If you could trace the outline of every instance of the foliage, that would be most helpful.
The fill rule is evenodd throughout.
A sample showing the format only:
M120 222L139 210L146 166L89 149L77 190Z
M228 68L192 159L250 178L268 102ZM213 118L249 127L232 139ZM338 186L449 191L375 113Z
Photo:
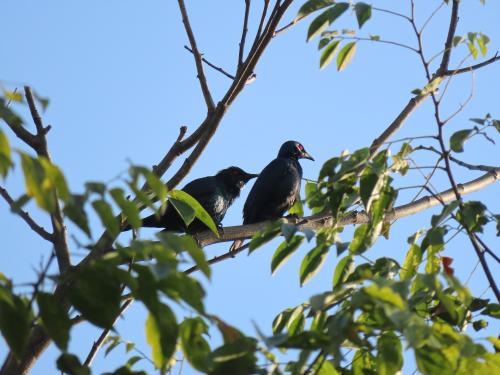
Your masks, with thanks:
M334 250L339 259L332 275L332 284L299 305L285 309L275 317L268 335L257 329L257 337L250 337L206 310L204 303L205 290L185 265L193 266L210 280L212 271L202 248L193 236L160 232L156 241L134 238L126 243L115 242L112 248L101 248L103 238L116 238L129 224L135 231L141 228L141 209L148 208L160 216L169 204L173 205L187 225L197 217L218 237L217 228L211 217L195 199L181 190L168 189L155 172L145 167L132 165L118 186L97 182L88 182L81 193L71 192L62 170L45 155L12 149L6 131L0 128L0 174L6 179L16 164L21 165L26 191L11 203L12 212L21 215L26 204L32 200L46 215L55 215L61 207L63 218L69 220L88 238L87 248L95 255L64 273L51 278L60 293L43 287L49 276L42 271L27 298L16 289L14 282L0 274L0 330L14 357L20 360L25 354L32 327L39 324L61 352L57 365L62 372L73 374L90 374L90 368L67 349L74 326L81 320L109 331L132 299L143 305L149 313L143 327L152 354L146 355L118 335L106 338L106 355L122 344L130 357L113 374L141 374L132 368L138 361L150 361L162 374L172 369L180 352L193 368L206 374L280 374L284 371L294 374L395 374L404 367L404 351L412 350L419 371L425 374L495 373L500 371L499 339L488 334L488 342L479 343L466 333L469 326L476 331L484 330L492 320L500 318L500 304L475 296L453 275L452 258L441 255L457 224L472 240L489 225L495 225L500 235L500 216L492 214L484 202L458 199L442 206L441 212L433 216L427 228L409 236L406 256L402 265L388 256L367 262L363 254L370 250L381 236L389 238L392 223L388 215L394 212L399 190L394 183L396 178L405 176L410 166L409 159L418 148L406 141L392 155L391 145L381 148L367 147L335 156L324 163L317 179L306 183L304 201L294 206L293 213L304 213L303 203L314 214L328 213L329 223L314 231L288 220L277 220L255 234L249 244L249 254L278 236L284 237L270 259L270 273L278 272L301 246L309 246L298 271L299 285L307 284L317 273ZM360 30L370 19L374 9L368 3L309 0L300 9L296 17L297 22L317 12L307 31L307 41L319 36L320 67L325 68L335 56L338 71L345 69L354 57L359 39L345 43L355 35L351 30L326 30L340 17L348 16L351 9ZM476 135L492 140L491 132L500 131L500 121L488 116L472 119L473 127L453 132L440 159L463 151L467 140ZM12 129L22 128L24 121L11 104L26 105L23 95L14 90L3 89L0 99L0 118ZM473 58L486 55L489 38L482 33L470 32L466 37L454 37L453 48L465 43ZM345 234L343 221L359 203L367 219L350 234ZM413 93L416 97L433 96L445 77L437 77ZM92 217L98 217L104 230L104 235L97 239L89 224ZM223 344L214 348L209 335L211 325L219 331ZM174 312L178 306L188 310L190 317L182 317ZM45 108L49 102L36 94L37 103ZM280 359L282 353L288 353L285 366ZM371 35L370 41L378 42L381 38Z

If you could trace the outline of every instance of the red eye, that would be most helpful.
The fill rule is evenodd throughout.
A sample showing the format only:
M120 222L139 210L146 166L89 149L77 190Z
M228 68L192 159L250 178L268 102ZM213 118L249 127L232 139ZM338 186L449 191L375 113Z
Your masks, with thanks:
M298 143L297 148L299 151L303 151L304 149L304 148L300 143L299 145Z

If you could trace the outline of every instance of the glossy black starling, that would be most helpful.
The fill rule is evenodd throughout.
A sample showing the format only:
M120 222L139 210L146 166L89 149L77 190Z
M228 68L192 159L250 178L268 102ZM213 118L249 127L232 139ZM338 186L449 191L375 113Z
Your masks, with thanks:
M214 176L209 176L193 180L185 186L182 190L189 194L199 202L211 216L218 227L221 227L221 223L227 210L233 202L239 195L241 190L246 183L251 179L259 175L254 174L250 174L237 167L233 166L220 171ZM143 227L151 227L164 228L169 231L196 233L208 229L205 225L196 218L187 228L183 220L177 211L172 205L168 205L163 215L159 218L153 214L143 219L142 224Z
M249 224L267 220L273 220L282 217L285 212L292 207L298 197L299 199L302 174L302 169L298 160L304 158L311 160L315 160L306 151L300 143L295 141L287 141L280 148L277 158L273 160L263 169L252 188L246 200L243 211L244 224ZM236 241L231 248L233 251L241 245L241 241Z

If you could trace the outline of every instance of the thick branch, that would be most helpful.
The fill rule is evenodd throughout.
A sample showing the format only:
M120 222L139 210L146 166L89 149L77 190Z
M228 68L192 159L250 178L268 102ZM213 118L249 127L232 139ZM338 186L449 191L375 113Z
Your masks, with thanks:
M413 202L399 206L388 212L385 216L385 221L391 221L415 214L434 206L452 201L456 199L453 189L449 189L440 193L430 196L423 197ZM238 226L225 227L218 238L211 231L204 231L195 237L201 246L207 246L212 244L250 238L258 232L264 229L268 225L268 221L254 224ZM463 184L458 184L457 188L461 195L468 194L480 190L485 187L496 182L500 179L500 167L494 171L485 174L478 178ZM309 229L316 230L333 225L332 216L328 213L322 213L300 219L298 225L299 229ZM369 222L369 216L364 212L359 212L353 211L345 215L335 224L340 227L352 224L357 225ZM282 219L294 223L292 219Z
M52 234L48 232L34 221L29 214L29 213L15 206L15 202L6 189L0 186L0 194L9 205L12 211L16 213L27 223L30 228L43 238L48 241L52 242L53 238Z
M183 22L190 44L195 60L198 78L200 82L201 89L207 106L209 110L213 109L215 105L211 95L203 68L202 59L201 55L199 52L193 32L191 28L189 20L184 2L184 0L178 0L179 7L181 12Z

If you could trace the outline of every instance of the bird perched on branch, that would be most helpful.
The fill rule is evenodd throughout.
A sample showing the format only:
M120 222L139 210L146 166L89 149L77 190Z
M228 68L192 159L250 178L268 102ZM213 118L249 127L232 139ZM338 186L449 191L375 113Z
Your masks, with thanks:
M209 176L196 179L187 184L182 190L196 199L212 218L216 225L220 227L227 210L239 195L242 188L249 180L259 175L248 173L237 167L232 166L218 172L215 176ZM169 231L194 233L209 229L200 220L195 219L187 228L182 218L174 207L170 203L167 207L163 215L159 218L154 214L142 219L142 227L149 227L164 228ZM128 226L126 230L131 229Z
M287 141L281 146L277 157L273 160L263 169L252 188L246 200L243 211L243 224L249 224L267 220L273 220L282 217L285 212L291 208L300 195L300 190L302 175L302 169L298 160L303 158L315 161L313 157L307 153L303 145L296 141ZM241 246L242 241L235 241L230 249L234 250Z

